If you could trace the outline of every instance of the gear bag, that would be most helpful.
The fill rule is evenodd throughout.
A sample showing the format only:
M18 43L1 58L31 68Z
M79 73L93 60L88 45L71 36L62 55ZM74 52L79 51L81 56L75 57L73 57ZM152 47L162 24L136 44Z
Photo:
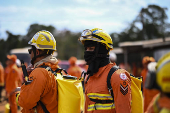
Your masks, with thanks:
M61 71L63 70L66 74L68 73L64 70L60 68L56 69L58 70L53 71L50 67L46 66L40 66L41 68L45 68L47 70L52 72L56 77L56 78L58 85L58 113L82 113L80 112L84 110L84 97L82 85L82 79L76 79L78 78L70 75L62 75ZM44 104L40 101L40 103L45 113L49 113Z
M134 113L143 113L143 98L141 88L142 81L142 77L140 77L138 78L131 74L130 73L131 81L131 91L132 97L131 112ZM116 70L121 69L117 66L113 66L109 72L107 79L107 85L108 89L111 94L113 98L114 101L114 96L110 81L112 75Z

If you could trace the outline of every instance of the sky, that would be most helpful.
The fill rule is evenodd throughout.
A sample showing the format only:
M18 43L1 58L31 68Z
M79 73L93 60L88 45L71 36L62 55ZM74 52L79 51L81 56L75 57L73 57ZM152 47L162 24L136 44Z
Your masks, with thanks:
M169 8L166 12L168 16L168 22L170 22L170 0L0 0L0 38L6 39L7 37L6 31L8 31L15 35L26 35L30 25L35 23L48 26L50 25L54 26L58 30L62 30L67 29L73 32L82 32L84 29L101 28L110 34L111 33L115 32L119 33L129 26L130 23L138 16L141 9L153 4L162 7Z

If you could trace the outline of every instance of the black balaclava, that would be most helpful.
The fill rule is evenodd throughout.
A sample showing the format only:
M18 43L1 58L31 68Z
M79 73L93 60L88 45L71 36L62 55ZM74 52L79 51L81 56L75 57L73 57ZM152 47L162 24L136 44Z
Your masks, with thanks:
M108 64L110 61L109 62L109 57L108 52L110 51L106 49L106 46L98 42L89 40L86 40L84 44L85 50L86 50L87 47L91 47L95 46L95 50L93 51L85 51L84 53L84 58L87 63L88 66L89 64L89 67L87 71L87 75L88 73L90 78L91 75L92 77L94 73L98 72L98 70L99 68L104 66Z

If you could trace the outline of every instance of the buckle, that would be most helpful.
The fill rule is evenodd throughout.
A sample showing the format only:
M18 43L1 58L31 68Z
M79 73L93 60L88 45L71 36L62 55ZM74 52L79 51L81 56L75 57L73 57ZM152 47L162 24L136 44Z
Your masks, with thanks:
M110 92L114 89L111 88L108 88L110 94L112 93Z

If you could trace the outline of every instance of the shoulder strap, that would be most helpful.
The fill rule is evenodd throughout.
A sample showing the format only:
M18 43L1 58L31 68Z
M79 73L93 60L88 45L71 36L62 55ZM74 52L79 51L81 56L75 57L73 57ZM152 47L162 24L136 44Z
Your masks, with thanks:
M54 72L51 68L51 67L43 65L39 67L44 68L49 71L51 71L55 76L58 71L62 76L62 71L63 71L67 74L68 74L66 70L61 68L57 68Z
M114 96L112 87L110 81L112 75L115 71L119 69L119 67L118 66L114 66L110 69L107 79L107 85L109 92L113 98L114 101Z
M45 105L40 101L39 100L40 105L41 105L44 112L46 113L50 113L47 109Z

